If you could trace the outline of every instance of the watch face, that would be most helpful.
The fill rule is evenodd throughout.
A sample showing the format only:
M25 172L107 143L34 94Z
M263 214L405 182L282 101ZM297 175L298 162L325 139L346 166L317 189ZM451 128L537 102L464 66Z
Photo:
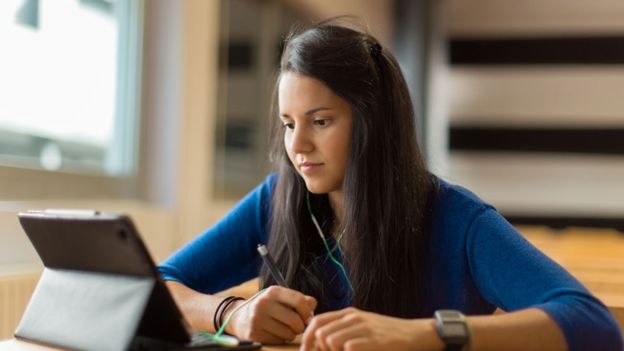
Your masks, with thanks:
M464 323L445 323L444 328L444 332L445 336L450 337L462 337L466 335L467 335L467 329Z
M436 312L438 318L442 319L446 322L462 322L466 319L465 318L460 312L452 310L441 310Z

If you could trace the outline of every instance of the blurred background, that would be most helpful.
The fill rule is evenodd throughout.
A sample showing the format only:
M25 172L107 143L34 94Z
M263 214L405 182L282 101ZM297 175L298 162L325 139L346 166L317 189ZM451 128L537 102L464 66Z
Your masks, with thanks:
M0 10L0 338L10 336L42 268L35 253L16 220L16 213L31 208L89 208L130 213L157 262L220 218L236 201L265 178L270 168L267 155L269 112L276 69L284 37L293 23L344 14L355 14L399 60L416 106L419 141L433 173L467 187L492 204L514 224L538 229L521 232L571 270L575 267L560 249L567 238L576 238L571 250L579 246L595 248L588 257L624 257L621 235L613 229L624 229L624 2L617 0L536 0L514 1L488 0L182 0L2 0ZM616 259L594 263L601 271L581 280L588 285L604 288L610 307L624 306L624 264Z

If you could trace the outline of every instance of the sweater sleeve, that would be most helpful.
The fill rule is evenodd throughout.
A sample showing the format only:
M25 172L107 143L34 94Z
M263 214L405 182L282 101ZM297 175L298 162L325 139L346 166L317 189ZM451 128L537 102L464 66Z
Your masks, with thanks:
M482 295L489 301L504 310L511 311L532 307L544 310L560 327L570 350L622 350L622 336L614 319L605 306L563 268L542 253L521 236L498 212L490 208L485 208L476 215L468 231L466 246L471 273Z
M266 243L271 203L272 188L275 177L272 175L247 195L221 220L168 257L158 268L165 280L171 280L179 282L199 292L212 294L236 285L253 278L258 275L260 264L256 248L259 243Z

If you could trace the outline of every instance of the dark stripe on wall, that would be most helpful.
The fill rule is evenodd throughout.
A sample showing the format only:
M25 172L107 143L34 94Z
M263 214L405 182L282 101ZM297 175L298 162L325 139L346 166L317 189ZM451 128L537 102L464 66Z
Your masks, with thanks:
M523 65L534 64L624 64L624 36L616 37L537 38L483 39L451 38L449 44L450 63L454 65L512 65L519 64Z
M556 229L563 229L569 227L594 228L610 228L624 233L624 218L612 218L590 217L544 216L525 216L505 215L504 217L511 223L514 225L541 225Z
M596 154L624 155L624 129L555 129L472 127L451 126L449 138L451 150L456 151L518 152L536 152Z

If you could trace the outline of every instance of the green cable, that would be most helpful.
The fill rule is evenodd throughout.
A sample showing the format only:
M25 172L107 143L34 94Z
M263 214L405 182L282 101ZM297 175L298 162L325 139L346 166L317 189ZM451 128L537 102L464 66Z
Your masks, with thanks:
M329 258L340 268L348 284L351 291L353 291L353 287L351 282L344 267L333 255L330 250L329 246L323 237L323 242L326 249L328 253Z
M334 262L334 264L338 266L342 272L348 284L351 291L353 292L353 286L343 265L333 256L332 251L329 246L316 219L313 214L311 207L309 196L309 191L306 191L306 197L307 207L310 214L317 229L328 254L329 258ZM340 246L340 242L344 235L346 231L346 226L339 236L336 241L336 245L338 249L344 258L344 254L342 251Z

